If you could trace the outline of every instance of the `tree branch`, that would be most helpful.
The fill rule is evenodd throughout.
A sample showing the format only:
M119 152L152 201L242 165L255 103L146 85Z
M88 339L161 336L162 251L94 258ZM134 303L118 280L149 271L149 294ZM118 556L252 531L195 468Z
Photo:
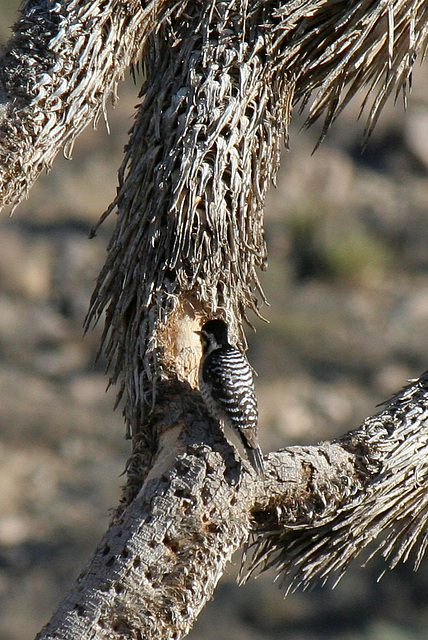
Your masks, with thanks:
M255 539L248 576L256 570L264 570L269 566L275 566L289 587L307 586L316 578L325 582L332 573L336 573L336 582L340 579L351 561L372 544L371 558L379 550L392 569L400 560L407 561L413 550L415 571L418 567L428 545L428 497L426 493L428 440L428 371L418 379L412 382L385 404L383 411L365 420L361 428L342 437L332 443L353 455L354 469L336 477L331 487L329 478L318 481L311 478L309 482L311 499L304 503L307 510L307 532L287 530L288 525L302 527L301 517L293 524L287 503L279 505L276 513L272 509L272 520L263 523L264 534ZM317 451L327 469L336 467L331 451L322 444ZM336 501L337 488L342 494L343 502Z
M161 390L165 413L158 414L152 426L162 432L154 464L140 489L134 485L134 496L124 511L117 516L88 565L50 622L38 636L39 640L55 638L179 638L187 633L203 606L209 600L230 556L252 535L252 544L247 555L247 576L274 566L279 571L284 587L308 586L316 577L325 581L334 571L340 574L370 543L375 543L392 567L401 559L406 560L412 548L416 549L416 566L420 561L427 545L428 498L424 487L428 471L428 376L427 372L387 403L383 411L366 420L360 428L337 440L312 447L290 447L266 457L266 481L261 481L235 458L234 451L215 425L208 423L198 395L181 385Z
M142 3L138 0L129 0L125 2L97 0L89 2L82 0L43 0L35 4L32 0L26 0L21 7L21 16L13 28L13 36L0 53L0 209L9 204L16 205L24 197L40 173L50 168L59 150L63 147L66 157L71 156L73 141L92 120L96 124L102 113L107 121L106 111L109 99L115 102L118 82L122 79L126 69L140 58L146 40L157 24L175 3L153 0Z

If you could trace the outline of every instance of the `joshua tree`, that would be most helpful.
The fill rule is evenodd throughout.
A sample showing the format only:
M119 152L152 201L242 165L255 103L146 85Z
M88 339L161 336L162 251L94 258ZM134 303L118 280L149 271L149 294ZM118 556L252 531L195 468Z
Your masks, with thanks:
M315 447L293 447L265 456L266 477L262 480L247 472L201 402L195 375L201 354L196 331L209 316L225 318L236 340L243 340L242 323L263 297L257 274L267 260L263 232L263 211L266 192L277 172L280 149L294 108L311 102L307 125L324 115L324 133L358 89L365 88L370 107L366 135L370 133L387 98L395 90L407 93L416 56L422 52L428 36L428 5L425 0L127 0L42 0L25 0L11 38L0 57L0 189L2 205L19 203L41 171L50 167L59 149L68 147L87 124L101 115L128 66L140 64L144 78L142 97L120 172L117 197L101 219L115 211L117 222L89 309L86 327L106 313L102 347L110 363L111 380L118 383L133 449L129 464L127 485L110 527L83 573L38 638L179 638L185 634L212 593L232 552L247 543L246 576L273 564L290 586L342 573L351 559L383 532L382 551L392 567L416 546L418 566L426 546L427 494L428 374L415 381L354 432Z

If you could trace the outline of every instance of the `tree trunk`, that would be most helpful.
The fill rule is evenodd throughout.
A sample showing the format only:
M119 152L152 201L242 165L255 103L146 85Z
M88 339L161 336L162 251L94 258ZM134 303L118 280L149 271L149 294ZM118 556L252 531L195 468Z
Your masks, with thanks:
M364 422L361 428L334 442L311 447L293 447L268 455L265 463L267 474L264 480L259 479L236 459L234 451L213 423L208 430L204 409L196 392L189 393L182 385L160 391L166 403L165 413L155 419L162 424L153 424L162 434L154 464L140 491L117 516L85 569L38 639L160 638L177 640L187 633L204 605L210 598L228 560L251 536L252 544L248 550L247 575L274 565L285 587L307 586L316 579L326 580L331 574L338 580L350 562L371 543L373 552L380 549L391 566L408 557L412 548L416 550L415 562L418 567L427 543L428 496L426 490L428 471L428 373L391 400L382 412ZM380 533L384 534L383 543L376 542Z

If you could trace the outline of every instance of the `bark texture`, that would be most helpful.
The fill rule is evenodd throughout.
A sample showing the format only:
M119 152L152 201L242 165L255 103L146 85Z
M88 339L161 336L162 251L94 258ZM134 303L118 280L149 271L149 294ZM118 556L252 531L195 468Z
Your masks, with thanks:
M89 563L49 623L38 636L38 640L68 639L147 638L177 639L186 634L204 605L210 598L228 560L251 536L252 542L247 551L246 576L274 565L281 576L284 588L307 586L316 579L339 575L371 543L373 553L380 549L391 567L415 550L415 565L419 564L427 544L428 499L426 493L428 438L428 372L392 399L379 414L367 419L360 428L334 442L325 442L313 447L291 447L265 457L266 477L263 482L236 459L234 451L214 424L207 430L205 411L196 392L189 393L181 386L165 389L165 414L157 416L157 427L162 434L154 465L141 487L134 486L128 505L116 518Z
M142 426L146 412L155 402L155 389L160 380L177 376L193 385L199 352L183 366L177 355L188 354L193 345L188 335L206 317L223 315L238 337L248 308L258 313L259 300L263 300L257 273L266 263L262 210L269 185L275 180L282 137L287 138L287 128L294 104L304 105L314 93L308 124L325 112L325 130L356 91L368 85L367 95L373 98L368 124L369 132L392 89L408 89L412 65L427 39L428 5L424 2L342 2L338 1L278 2L231 0L226 2L181 4L179 17L173 11L147 42L144 58L146 81L142 90L143 98L120 173L118 196L105 215L116 212L117 223L92 301L87 323L97 320L106 308L104 348L112 367L112 382L120 380L125 402L125 416L132 433L147 437ZM189 327L185 340L169 349L164 336L177 331L176 327Z
M45 0L35 3L31 0L24 0L21 7L21 16L14 26L12 39L3 47L0 56L0 207L17 204L25 196L40 173L50 168L58 152L63 148L66 158L71 156L73 141L90 122L96 124L102 114L107 119L106 112L109 101L115 102L117 86L126 69L140 58L145 40L171 7L171 3L160 0L152 0L142 3L137 0L96 0L92 2L81 0Z
M224 448L224 438L218 429L207 436L203 411L198 411L199 399L180 387L168 390L167 413L163 416L159 455L143 485L125 511L116 518L89 564L47 627L39 634L40 638L179 638L188 631L195 617L210 597L231 555L246 539L250 526L250 509L254 488L247 473L244 482L240 482L239 464L232 457L230 447L228 454L230 468L226 474L218 452L214 450L217 445ZM180 435L180 425L186 423L186 430Z
M337 583L352 560L371 544L371 552L367 560L380 551L391 569L401 560L406 562L413 552L414 569L418 568L428 544L428 499L426 488L428 469L426 462L428 450L428 371L421 378L412 382L385 404L383 411L364 422L361 428L339 438L334 443L355 456L355 471L361 482L360 488L354 478L342 476L345 501L334 514L329 514L329 508L338 508L328 497L332 491L328 485L318 489L319 501L310 501L306 521L315 525L305 532L281 528L281 514L278 518L279 527L276 531L273 522L268 523L268 532L254 540L249 573L275 566L282 578L282 582L289 589L299 586L308 587L315 578L325 581L333 574ZM322 457L327 468L331 465L330 453L321 445L316 454ZM322 520L327 514L326 526ZM323 514L319 519L318 510Z

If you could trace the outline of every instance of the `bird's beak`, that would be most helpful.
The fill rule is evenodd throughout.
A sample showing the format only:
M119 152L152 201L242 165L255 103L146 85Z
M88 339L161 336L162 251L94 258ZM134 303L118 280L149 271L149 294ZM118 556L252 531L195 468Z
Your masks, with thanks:
M204 333L201 331L194 331L194 333L200 336Z

